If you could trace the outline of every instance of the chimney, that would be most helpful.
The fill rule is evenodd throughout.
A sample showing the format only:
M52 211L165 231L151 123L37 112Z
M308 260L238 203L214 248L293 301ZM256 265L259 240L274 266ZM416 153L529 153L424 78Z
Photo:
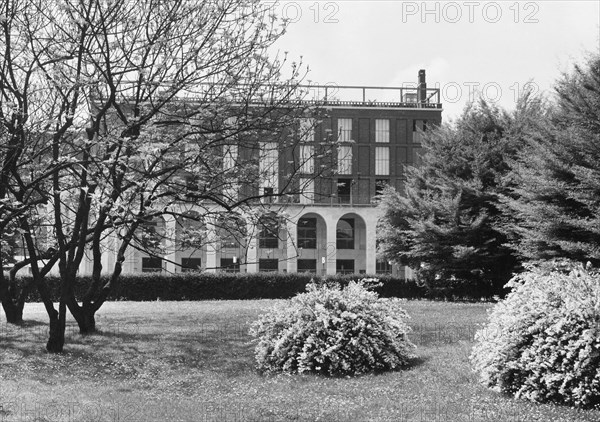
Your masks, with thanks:
M418 84L419 100L421 103L425 103L427 99L427 93L426 88L427 90L426 80L425 69L420 69L418 75Z

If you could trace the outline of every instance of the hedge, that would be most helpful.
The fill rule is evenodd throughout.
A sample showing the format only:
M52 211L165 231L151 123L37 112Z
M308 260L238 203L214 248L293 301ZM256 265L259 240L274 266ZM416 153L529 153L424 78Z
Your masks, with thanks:
M323 282L327 283L336 282L344 286L352 280L367 278L379 278L379 285L373 289L382 297L394 297L412 299L473 300L482 300L479 296L465 294L450 296L446 293L442 295L427 291L425 287L418 285L416 281L406 280L385 275L339 275L322 277L307 273L196 273L174 274L142 273L138 274L123 274L114 293L110 296L109 300L151 301L160 300L170 301L193 300L287 299L306 291L306 285L313 279L318 283ZM75 288L76 296L80 299L91 281L89 276L82 276L77 279ZM59 296L59 277L49 275L46 279L53 296L53 300L57 301ZM40 299L36 289L30 289L26 300L30 302L38 302ZM19 279L23 283L30 282L32 278L26 276Z

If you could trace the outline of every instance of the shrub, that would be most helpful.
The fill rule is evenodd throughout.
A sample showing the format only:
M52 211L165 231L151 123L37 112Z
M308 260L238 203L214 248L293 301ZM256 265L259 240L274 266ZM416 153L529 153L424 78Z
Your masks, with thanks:
M513 289L504 300L495 305L490 315L487 326L477 332L471 359L484 384L498 391L538 402L552 402L581 407L600 406L600 275L572 266L568 270L535 268L513 278L507 285Z
M394 369L407 364L412 356L410 352L414 345L406 338L410 329L404 321L409 317L396 300L379 299L377 293L367 290L363 280L359 282L350 281L345 287L330 282L312 283L307 286L307 292L298 295L264 314L252 324L250 331L256 344L255 355L258 369L265 372L308 373L318 373L328 375L359 374L374 371Z

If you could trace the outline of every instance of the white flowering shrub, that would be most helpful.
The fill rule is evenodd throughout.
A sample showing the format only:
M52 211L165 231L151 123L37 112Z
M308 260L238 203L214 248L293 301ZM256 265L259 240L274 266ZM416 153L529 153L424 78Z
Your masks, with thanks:
M479 372L483 383L501 392L538 402L552 402L581 407L600 407L600 275L580 268L568 271L532 269L512 279L508 285L513 289L504 300L495 305L484 328L476 333L475 344L471 357L475 370Z
M252 325L250 331L256 344L255 355L258 369L265 372L308 373L318 373L328 375L346 375L393 369L406 365L413 356L410 351L415 347L406 337L410 329L405 321L410 317L399 305L399 300L379 299L376 293L368 290L364 284L367 280L356 282L351 281L346 287L309 284L306 293L300 294L262 315Z

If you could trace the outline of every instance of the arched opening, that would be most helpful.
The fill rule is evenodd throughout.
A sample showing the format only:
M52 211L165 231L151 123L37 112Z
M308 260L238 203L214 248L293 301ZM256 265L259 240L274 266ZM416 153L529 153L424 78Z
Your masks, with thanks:
M349 213L344 215L337 221L336 228L336 273L343 274L366 273L366 225L364 219L359 215L355 213Z
M286 236L282 219L276 212L268 212L261 216L257 222L258 240L258 272L274 272L286 269L286 251L283 244Z
M318 274L325 274L326 270L327 243L326 242L326 221L321 215L312 212L303 215L298 221L296 228L296 242L297 272L308 272Z
M166 231L166 224L164 219L160 217L148 217L142 220L135 238L134 246L137 251L136 255L141 256L141 272L162 272L165 263L162 257L165 253ZM137 259L135 264L137 267Z
M246 222L240 215L232 213L228 213L218 217L216 229L219 241L218 247L214 245L216 249L216 265L219 271L228 272L240 272L246 260L246 247L247 231Z
M177 218L177 225L176 236L179 252L179 261L181 265L181 272L198 272L203 270L203 265L206 266L206 243L207 239L206 232L206 227L200 214L195 211L188 211Z

